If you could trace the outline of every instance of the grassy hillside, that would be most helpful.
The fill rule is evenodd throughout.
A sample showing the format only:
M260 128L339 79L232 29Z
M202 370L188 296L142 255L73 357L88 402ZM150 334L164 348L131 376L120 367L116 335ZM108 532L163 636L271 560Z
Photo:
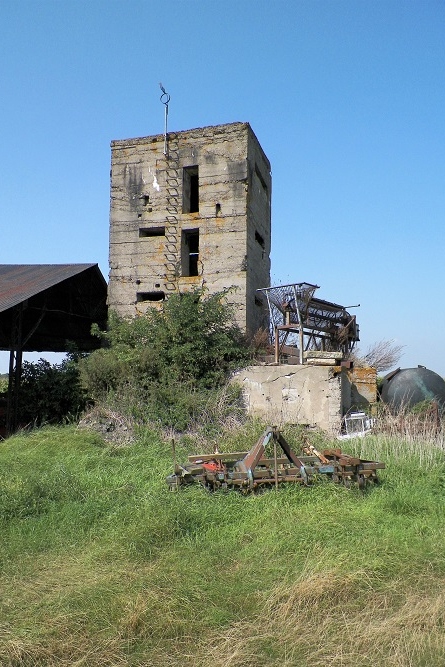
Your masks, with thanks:
M247 498L235 493L209 494L197 487L170 494L163 479L172 469L170 448L151 430L140 431L135 445L120 447L106 445L98 435L71 427L45 429L12 438L0 444L0 664L5 667L64 666L208 666L224 667L299 666L368 667L437 666L445 664L445 470L443 453L430 444L411 444L374 437L358 444L366 455L386 461L381 485L365 493L328 484L308 488L288 487ZM224 441L225 449L249 448L262 428L254 423Z

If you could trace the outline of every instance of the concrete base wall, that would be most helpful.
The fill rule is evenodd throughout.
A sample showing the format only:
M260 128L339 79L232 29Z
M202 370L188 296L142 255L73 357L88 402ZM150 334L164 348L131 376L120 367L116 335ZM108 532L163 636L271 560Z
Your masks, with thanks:
M345 370L339 367L296 365L284 366L251 366L237 373L233 380L243 387L248 414L260 417L270 424L279 425L286 423L305 424L318 427L332 435L339 433L342 415L350 406L350 383Z
M365 409L371 404L377 403L377 376L376 369L370 367L360 368L358 367L348 371L348 376L351 387L351 404L359 409Z

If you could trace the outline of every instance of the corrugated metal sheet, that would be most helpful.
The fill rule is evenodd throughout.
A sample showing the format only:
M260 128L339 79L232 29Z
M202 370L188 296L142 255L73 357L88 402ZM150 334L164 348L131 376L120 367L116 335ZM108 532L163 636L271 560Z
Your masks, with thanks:
M40 265L0 265L0 312L7 310L51 287L81 273L97 264L42 264Z
M94 322L104 329L107 318L107 284L97 264L63 264L58 265L0 265L0 350L47 351L62 352L74 346L79 350L89 351L100 346L100 339L91 335L91 327Z

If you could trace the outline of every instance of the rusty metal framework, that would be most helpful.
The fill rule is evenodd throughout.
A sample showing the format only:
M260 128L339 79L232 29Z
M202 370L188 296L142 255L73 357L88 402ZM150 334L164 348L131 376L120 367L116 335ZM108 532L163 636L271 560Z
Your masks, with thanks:
M258 289L266 296L270 315L271 337L275 347L275 362L279 362L285 343L298 349L300 364L304 363L305 354L310 350L329 352L337 352L344 356L351 352L355 344L359 339L359 329L355 316L350 314L344 306L313 297L315 292L320 286L303 282Z
M322 478L349 487L353 485L364 490L367 485L378 483L377 470L385 468L385 463L362 459L347 454L336 448L319 451L303 436L300 448L294 450L276 427L267 427L254 446L247 452L219 453L194 455L188 457L188 463L179 466L175 461L174 473L167 477L166 481L170 490L175 491L190 484L198 483L208 490L237 490L244 494L259 491L289 483L310 486L319 482ZM273 459L266 455L266 448L273 442ZM277 445L279 445L284 455L278 456ZM297 452L301 448L301 454Z

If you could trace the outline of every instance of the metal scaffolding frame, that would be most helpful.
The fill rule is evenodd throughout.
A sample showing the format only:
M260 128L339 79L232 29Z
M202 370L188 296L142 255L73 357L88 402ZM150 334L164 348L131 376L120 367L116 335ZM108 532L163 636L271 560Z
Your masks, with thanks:
M347 356L352 350L355 344L359 339L359 329L355 316L350 314L345 307L338 304L315 298L314 293L320 286L304 282L285 285L274 286L257 290L265 294L269 308L271 335L275 350L275 362L279 363L284 345L288 342L299 350L299 363L304 364L304 353L310 350L339 352L343 356Z

